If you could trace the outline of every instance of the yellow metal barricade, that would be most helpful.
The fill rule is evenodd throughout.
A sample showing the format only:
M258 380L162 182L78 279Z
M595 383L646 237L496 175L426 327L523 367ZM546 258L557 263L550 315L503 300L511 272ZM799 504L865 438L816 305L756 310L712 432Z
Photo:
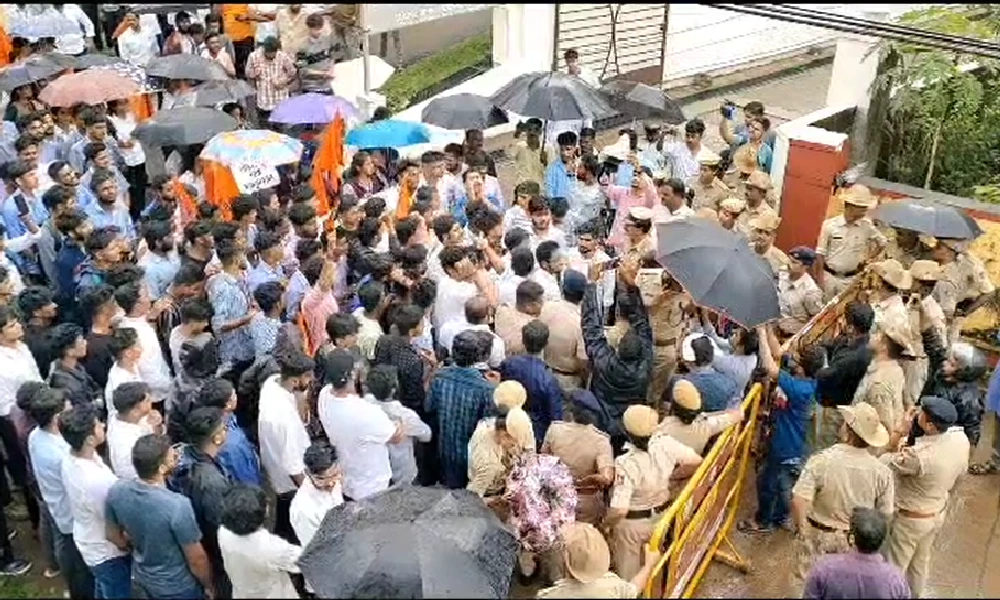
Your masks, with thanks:
M756 429L763 390L761 384L754 384L741 406L746 418L722 433L684 489L661 518L650 540L651 548L664 548L662 557L654 569L645 590L645 597L690 597L696 589L712 560L717 559L744 571L748 566L727 537L735 519Z

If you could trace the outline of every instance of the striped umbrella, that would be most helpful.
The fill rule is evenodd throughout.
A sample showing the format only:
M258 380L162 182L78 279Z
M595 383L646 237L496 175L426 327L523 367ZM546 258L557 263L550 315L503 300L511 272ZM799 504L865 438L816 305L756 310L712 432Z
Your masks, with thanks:
M268 130L240 130L220 133L207 142L200 156L204 159L217 162L228 166L238 163L256 163L268 165L279 165L299 162L304 147L301 142L289 136Z

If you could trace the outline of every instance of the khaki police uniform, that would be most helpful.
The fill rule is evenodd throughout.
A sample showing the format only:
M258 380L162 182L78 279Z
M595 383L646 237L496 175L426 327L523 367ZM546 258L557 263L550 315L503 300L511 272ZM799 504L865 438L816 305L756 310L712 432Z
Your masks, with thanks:
M547 431L542 447L542 452L558 457L569 469L576 481L614 467L614 456L609 436L593 426L563 421L557 421L552 423ZM605 513L604 490L591 487L587 488L577 485L578 498L576 512L576 521L598 525L603 518Z
M873 360L870 364L858 387L853 399L852 406L864 401L875 408L879 415L880 422L889 430L895 430L904 413L903 393L905 386L905 375L897 360L877 361Z
M808 323L812 317L821 312L824 306L822 291L809 273L804 273L797 280L792 280L788 277L782 277L779 281L779 302L782 318L778 321L778 325L782 332L788 335L794 335Z
M802 598L805 579L817 559L827 554L846 553L853 549L848 539L851 515L855 507L873 508L890 517L894 502L892 473L867 449L839 443L810 457L793 489L793 494L810 503L806 527L795 539L795 563L791 572L790 590L787 597Z
M790 261L789 257L781 250L772 245L760 256L770 265L776 282L783 272L787 271Z
M702 208L709 208L713 210L718 210L720 203L731 196L733 192L729 187L718 178L714 178L710 184L703 184L697 177L690 185L694 193L694 198L692 202L692 208L696 211Z
M915 249L905 249L901 247L896 239L888 240L885 250L885 258L897 260L904 268L909 269L913 263L920 259L920 248L919 241Z
M658 299L647 308L653 335L653 366L650 383L647 394L647 403L658 409L667 386L677 367L679 345L687 333L689 321L686 311L691 302L689 296L684 293L666 291L661 293Z
M610 552L606 541L598 530L589 524L576 522L566 525L561 531L561 561L565 567L565 577L560 579L551 587L539 591L536 598L555 599L598 598L637 598L641 591L636 585L610 572Z
M846 288L854 277L862 270L872 244L884 247L886 243L885 238L868 218L860 219L849 225L842 214L828 219L823 223L817 245L816 253L824 257L824 266L825 272L823 287L826 302L831 299Z
M942 433L918 438L913 446L896 453L886 454L880 458L895 474L895 495L896 515L892 523L886 547L886 557L904 572L914 598L922 598L928 574L934 541L944 521L947 500L958 479L968 469L970 442L961 427L952 427Z
M965 247L942 239L939 243L949 244L958 253L954 261L943 264L933 294L947 318L951 320L948 336L949 345L958 341L964 318L956 317L955 314L957 305L962 302L979 298L983 294L991 293L996 289L981 261L968 253L959 251Z
M741 233L749 238L752 232L750 221L754 219L767 215L773 215L777 217L776 211L768 204L762 201L758 206L752 207L748 204L736 219L736 224L735 228Z
M610 500L610 508L626 511L625 517L617 522L611 534L611 547L617 574L628 581L641 570L643 555L643 546L648 543L658 519L669 503L671 478L675 467L680 464L698 464L702 459L692 449L666 435L653 435L658 424L658 414L648 406L634 405L627 409L623 419L626 430L637 437L650 437L646 452L626 443L626 453L615 459L615 481Z

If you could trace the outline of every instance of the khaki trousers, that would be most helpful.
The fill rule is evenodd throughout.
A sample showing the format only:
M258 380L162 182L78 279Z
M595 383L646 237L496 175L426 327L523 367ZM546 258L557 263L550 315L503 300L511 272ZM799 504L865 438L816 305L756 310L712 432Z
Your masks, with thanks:
M660 410L664 393L677 368L677 348L675 342L667 345L653 345L653 366L647 394L647 403L655 409Z
M794 545L795 562L790 573L789 589L786 596L792 598L802 598L806 579L816 560L824 555L850 552L852 548L848 540L848 531L827 531L818 529L807 524L802 536L796 538Z
M935 517L929 518L913 518L896 515L891 526L885 550L886 558L902 570L910 587L913 598L922 598L929 572L934 540L944 521L945 513L943 512Z
M913 406L918 402L927 379L929 364L929 359L925 357L909 361L901 361L901 366L903 370L905 378L905 385L903 393L904 408L908 409Z
M654 515L644 519L622 519L614 528L612 532L611 548L616 572L618 576L627 581L632 579L641 570L643 561L643 548L648 542L652 534L659 515Z
M824 271L824 281L822 287L824 295L824 302L828 302L849 286L852 281L854 276L848 277L839 277L834 275L827 271Z

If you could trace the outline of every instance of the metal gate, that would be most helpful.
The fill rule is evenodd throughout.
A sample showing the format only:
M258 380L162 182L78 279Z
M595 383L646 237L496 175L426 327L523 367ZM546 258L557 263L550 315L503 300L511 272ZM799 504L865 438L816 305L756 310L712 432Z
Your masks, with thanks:
M618 78L631 80L657 86L662 85L665 49L667 18L666 4L556 4L555 36L553 69L561 69L563 62L563 53L572 47L578 51L581 64L599 76L602 81Z

